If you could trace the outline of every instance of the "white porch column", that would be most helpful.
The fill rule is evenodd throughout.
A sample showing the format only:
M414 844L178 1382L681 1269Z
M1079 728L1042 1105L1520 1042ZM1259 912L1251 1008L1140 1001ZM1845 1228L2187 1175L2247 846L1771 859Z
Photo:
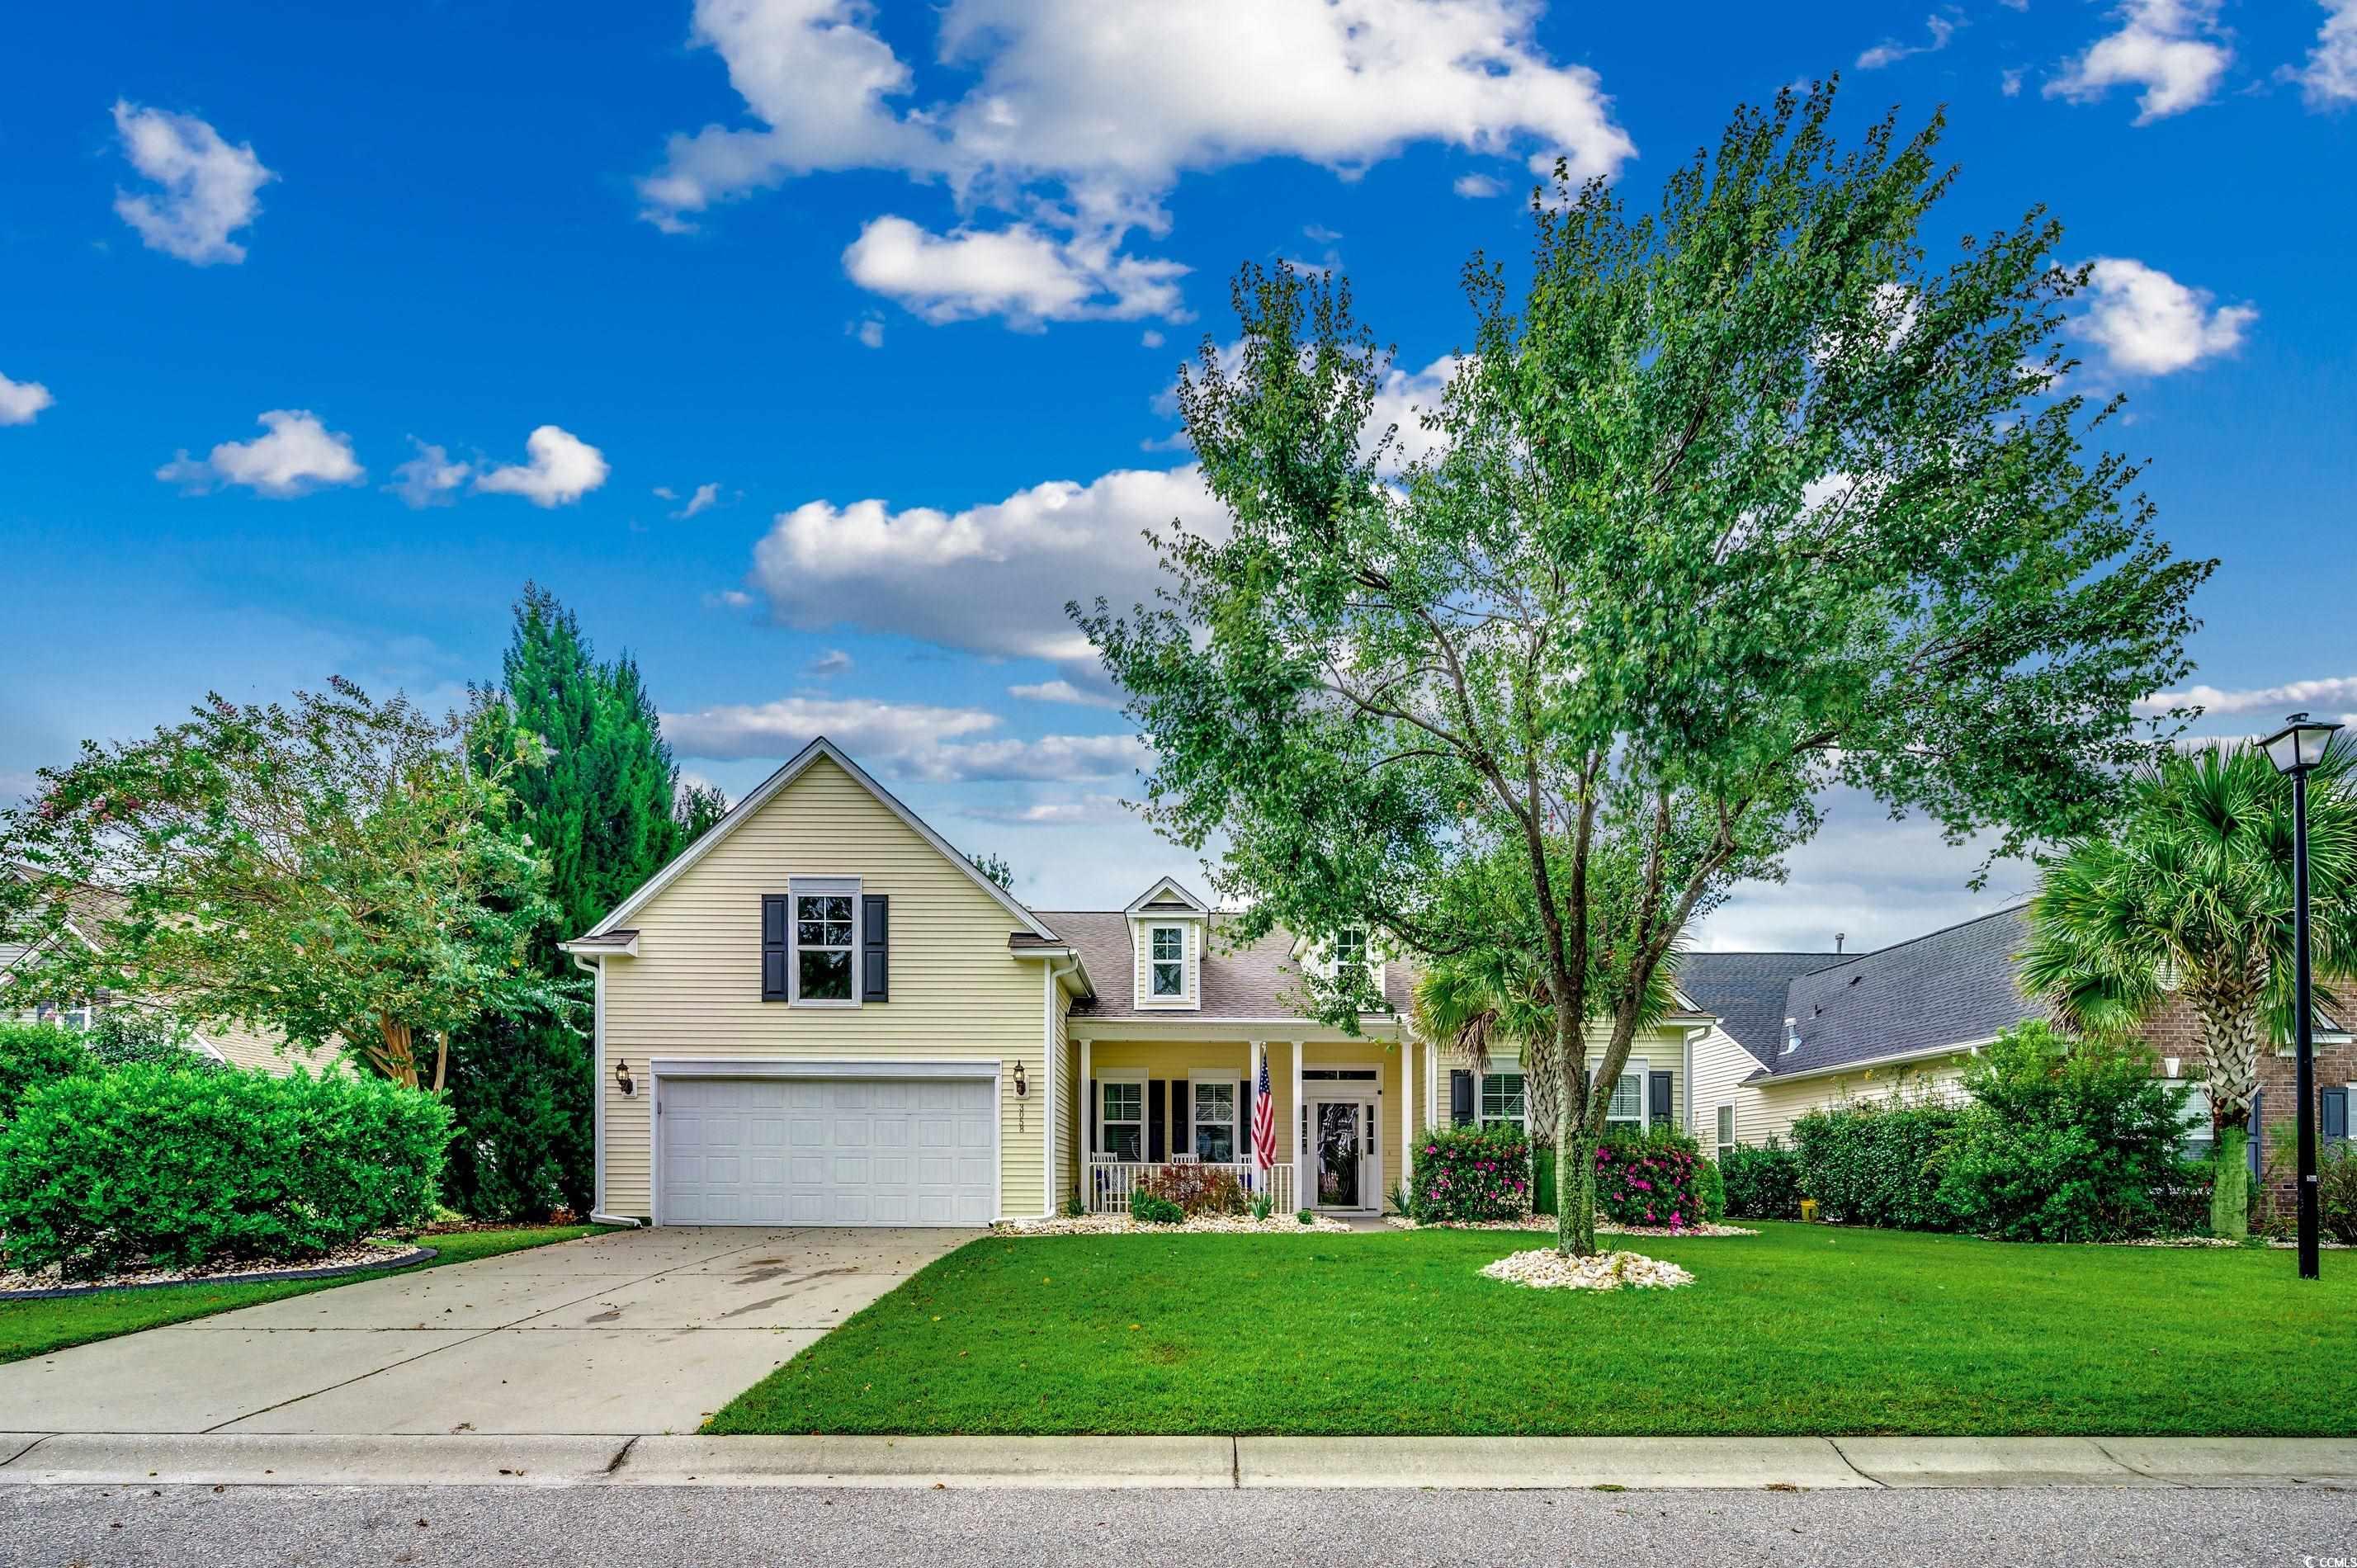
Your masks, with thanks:
M1414 1161L1414 1147L1416 1142L1415 1066L1415 1046L1413 1038L1404 1034L1401 1042L1402 1058L1402 1093L1401 1114L1402 1158L1396 1178L1404 1191L1408 1186Z
M1289 1116L1296 1187L1295 1194L1297 1209L1310 1208L1314 1189L1308 1161L1308 1150L1303 1133L1305 1113L1303 1063L1306 1043L1297 1040L1292 1043L1292 1067L1293 1083L1291 1112Z
M1077 1155L1078 1179L1084 1201L1093 1202L1093 1194L1090 1190L1089 1156L1095 1153L1095 1140L1092 1133L1091 1040L1084 1036L1078 1041L1078 1083L1076 1089L1076 1105L1079 1113L1074 1134L1074 1144Z

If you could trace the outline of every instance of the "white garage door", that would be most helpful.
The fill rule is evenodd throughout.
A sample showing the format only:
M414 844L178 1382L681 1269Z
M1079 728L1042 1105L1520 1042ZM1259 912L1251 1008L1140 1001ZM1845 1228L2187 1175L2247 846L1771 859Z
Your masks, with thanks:
M659 1223L712 1225L984 1225L995 1218L996 1145L995 1083L987 1079L666 1078L658 1086Z

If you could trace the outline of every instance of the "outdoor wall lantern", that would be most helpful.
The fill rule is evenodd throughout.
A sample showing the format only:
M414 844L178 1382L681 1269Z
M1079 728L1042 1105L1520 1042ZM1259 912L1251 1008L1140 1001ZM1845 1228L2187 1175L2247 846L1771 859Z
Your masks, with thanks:
M635 1096L635 1082L628 1069L627 1059L617 1058L615 1069L619 1087L621 1093L625 1098Z
M1028 1080L1024 1065L1018 1061L1014 1065L1013 1079L1013 1088L1015 1096L1019 1100L1028 1097Z
M2309 872L2307 841L2307 774L2323 760L2338 724L2311 721L2306 713L2291 714L2285 727L2259 743L2279 771L2292 778L2294 793L2294 889L2296 1047L2298 1113L2298 1276L2305 1279L2319 1278L2319 1198L2316 1131L2317 1107L2314 1083Z

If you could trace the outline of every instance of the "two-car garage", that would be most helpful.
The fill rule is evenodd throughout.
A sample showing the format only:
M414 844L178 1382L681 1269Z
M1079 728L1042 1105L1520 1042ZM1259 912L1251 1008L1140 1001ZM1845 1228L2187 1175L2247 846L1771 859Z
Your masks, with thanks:
M997 1213L997 1064L927 1063L913 1072L877 1075L862 1063L835 1077L817 1064L732 1063L718 1071L659 1061L654 1064L655 1156L654 1208L657 1223L683 1225L975 1226L987 1224Z

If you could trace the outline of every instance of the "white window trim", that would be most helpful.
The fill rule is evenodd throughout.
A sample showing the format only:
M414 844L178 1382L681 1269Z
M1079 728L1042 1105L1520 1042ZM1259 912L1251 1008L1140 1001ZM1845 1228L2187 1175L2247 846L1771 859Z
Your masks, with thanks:
M1737 1145L1737 1139L1739 1129L1739 1112L1736 1101L1721 1101L1714 1109L1714 1131L1713 1158L1717 1159ZM1722 1112L1725 1115L1727 1137L1722 1142L1718 1136L1717 1118Z
M1493 1062L1489 1072L1474 1076L1474 1124L1477 1128L1495 1122L1514 1124L1528 1132L1528 1076L1519 1063L1512 1066ZM1485 1079L1508 1075L1523 1079L1524 1112L1516 1116L1499 1115L1492 1118L1484 1109Z
M787 918L788 931L787 960L788 1000L791 1006L816 1009L858 1008L863 1005L864 904L860 876L796 876L789 879ZM803 897L847 896L850 899L852 933L849 950L851 993L848 998L804 998L800 993L800 938L799 901ZM835 950L831 948L813 950Z
M1189 921L1157 920L1146 924L1146 995L1141 1005L1177 1007L1188 1005L1192 989L1189 984ZM1166 995L1155 988L1156 972L1159 965L1174 961L1178 966L1178 991ZM1157 958L1154 949L1156 937L1166 931L1175 934L1178 940L1178 955L1175 961Z
M1196 1153L1197 1108L1196 1084L1226 1084L1231 1097L1230 1141L1232 1164L1240 1156L1243 1142L1244 1109L1240 1090L1243 1079L1232 1069L1202 1068L1190 1069L1188 1075L1186 1153L1190 1155Z
M1605 1125L1607 1133L1615 1125L1633 1126L1641 1133L1650 1132L1650 1063L1645 1060L1631 1058L1625 1063L1620 1077L1622 1081L1633 1076L1637 1079L1639 1110L1636 1118L1609 1116L1609 1101Z
M1145 1069L1114 1068L1096 1069L1091 1092L1095 1098L1093 1125L1087 1133L1092 1156L1111 1154L1103 1136L1108 1123L1103 1098L1104 1089L1110 1084L1136 1084L1139 1088L1138 1114L1134 1123L1128 1118L1121 1119L1120 1125L1136 1125L1138 1132L1138 1160L1144 1162L1148 1153L1149 1112L1146 1102L1148 1074Z

